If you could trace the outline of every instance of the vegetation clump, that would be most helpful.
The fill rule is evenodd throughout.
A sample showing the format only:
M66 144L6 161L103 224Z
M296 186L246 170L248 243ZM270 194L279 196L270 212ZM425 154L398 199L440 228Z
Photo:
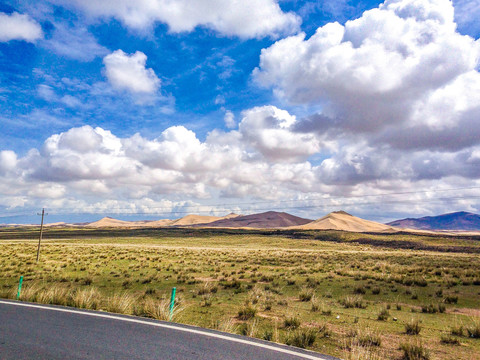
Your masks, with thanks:
M478 339L480 338L480 322L478 321L474 321L471 325L467 326L466 329L468 336L468 337Z
M402 343L399 349L403 351L403 355L402 360L430 360L430 352L426 349L422 343L419 342L415 343Z
M387 308L383 308L378 315L377 318L380 321L386 321L390 315L390 314Z
M418 319L411 319L409 322L405 323L405 333L408 335L417 335L420 333L421 329L420 323L419 323Z
M290 329L295 329L299 327L301 323L301 321L296 317L288 317L284 319L284 327Z
M313 345L316 339L316 333L315 329L309 328L304 329L299 329L295 331L288 333L285 340L285 344L302 348L307 348Z
M346 308L356 308L363 309L367 307L366 303L362 297L358 295L347 295L339 302Z
M256 317L255 316L257 312L256 308L253 307L249 305L244 305L238 312L238 318L241 320L248 320L254 317Z

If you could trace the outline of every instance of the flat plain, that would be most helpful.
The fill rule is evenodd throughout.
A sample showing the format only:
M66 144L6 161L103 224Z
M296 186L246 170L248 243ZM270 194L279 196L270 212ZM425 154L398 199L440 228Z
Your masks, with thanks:
M15 298L19 276L25 276L20 300L108 311L169 320L168 304L172 287L178 288L173 321L231 332L302 347L347 359L448 359L468 360L480 358L480 237L445 236L404 234L366 234L333 231L291 230L248 230L169 228L163 229L46 229L39 264L35 262L38 232L36 228L0 228L0 298Z

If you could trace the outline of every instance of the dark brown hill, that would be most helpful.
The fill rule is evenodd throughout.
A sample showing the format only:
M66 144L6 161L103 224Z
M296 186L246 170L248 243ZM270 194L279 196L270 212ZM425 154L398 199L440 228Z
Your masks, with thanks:
M302 218L283 212L268 211L263 213L235 217L235 218L219 220L205 225L205 226L212 227L239 228L278 228L302 225L306 224L312 221L312 220Z

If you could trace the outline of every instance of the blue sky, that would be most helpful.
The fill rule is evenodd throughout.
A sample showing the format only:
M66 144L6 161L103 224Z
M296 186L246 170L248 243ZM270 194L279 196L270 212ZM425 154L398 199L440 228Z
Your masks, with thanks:
M105 2L103 1L5 1L0 4L0 156L0 211L5 222L29 221L38 209L45 206L58 221L92 219L104 214L140 218L178 217L186 213L218 214L233 211L246 213L273 208L312 218L341 208L367 218L381 220L462 210L478 212L480 203L475 197L480 186L480 146L479 135L480 94L479 65L480 6L476 1L406 0L352 2L345 0L319 2L270 0L235 2L217 0L164 2L159 0ZM407 200L396 193L411 193Z

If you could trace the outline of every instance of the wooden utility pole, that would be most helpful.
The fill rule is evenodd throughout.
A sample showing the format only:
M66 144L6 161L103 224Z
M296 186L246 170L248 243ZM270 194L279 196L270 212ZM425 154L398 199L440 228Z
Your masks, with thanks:
M43 232L43 226L44 220L45 210L43 207L41 214L37 213L37 215L41 215L42 216L41 220L41 224L39 240L38 245L36 261L38 264L39 259L40 249Z

